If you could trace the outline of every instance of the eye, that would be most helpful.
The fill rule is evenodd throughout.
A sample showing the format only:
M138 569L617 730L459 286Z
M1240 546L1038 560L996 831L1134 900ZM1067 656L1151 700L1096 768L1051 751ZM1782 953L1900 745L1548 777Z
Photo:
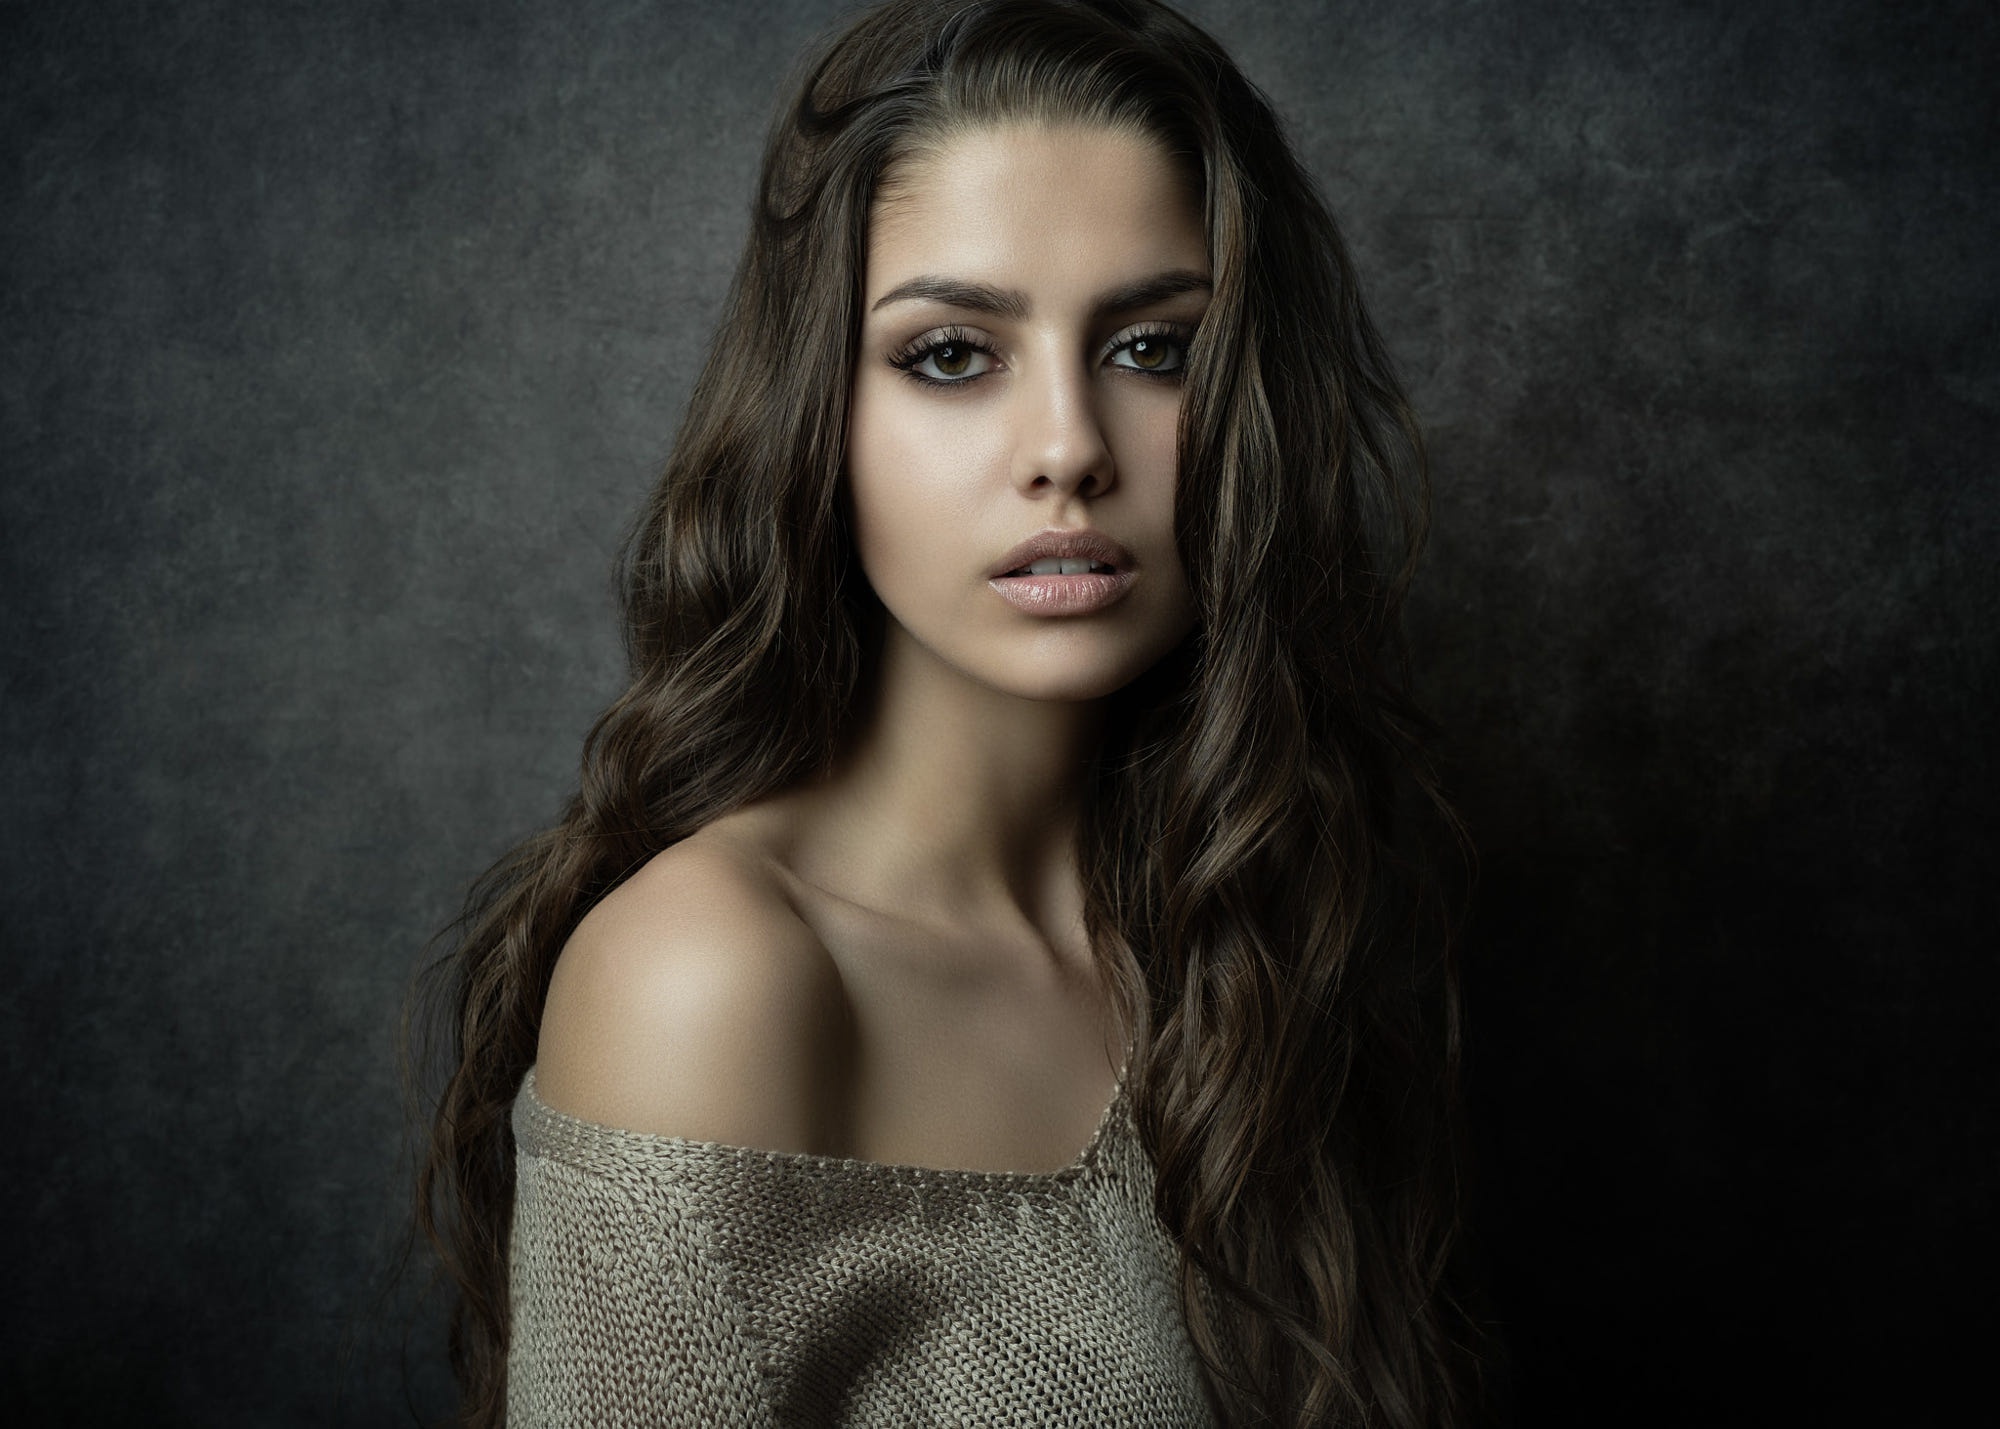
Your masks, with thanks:
M1192 332L1174 326L1161 326L1126 334L1115 340L1110 350L1111 365L1148 374L1176 373L1183 367L1192 337Z
M925 375L954 379L978 374L973 369L980 352L968 344L957 342L946 342L932 347L918 365L929 364L933 371Z
M963 385L991 371L993 355L989 347L961 330L947 330L924 335L889 359L891 365L903 371L915 381L934 386Z

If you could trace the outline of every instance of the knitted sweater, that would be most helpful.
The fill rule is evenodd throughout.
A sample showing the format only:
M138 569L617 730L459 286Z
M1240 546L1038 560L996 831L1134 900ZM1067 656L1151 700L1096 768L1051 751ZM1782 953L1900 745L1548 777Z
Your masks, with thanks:
M512 1328L506 1400L510 1427L960 1425L973 1426L1213 1426L1215 1419L1175 1299L1175 1250L1152 1211L1153 1168L1138 1137L1123 1079L1089 1145L1069 1167L1048 1174L946 1170L753 1149L614 1129L559 1113L537 1097L531 1067L512 1108L518 1177L510 1246Z

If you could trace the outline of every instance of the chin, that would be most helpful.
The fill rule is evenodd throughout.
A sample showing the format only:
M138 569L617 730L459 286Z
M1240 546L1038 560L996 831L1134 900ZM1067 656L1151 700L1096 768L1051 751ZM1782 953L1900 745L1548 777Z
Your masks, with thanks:
M1128 650L1113 652L1050 652L988 663L984 669L968 671L990 686L1017 697L1042 701L1083 702L1105 699L1134 682L1158 661L1159 653Z
M892 629L897 629L932 661L980 685L1009 696L1036 701L1077 703L1105 700L1141 677L1173 647L1182 630L1154 628L1062 628L1053 624L1029 631L1000 632L982 631L972 638L964 627L939 630L916 629L892 616Z
M1142 670L1112 674L1101 671L1020 673L1018 678L1004 681L988 680L998 689L1021 698L1047 702L1088 702L1107 698L1133 681Z

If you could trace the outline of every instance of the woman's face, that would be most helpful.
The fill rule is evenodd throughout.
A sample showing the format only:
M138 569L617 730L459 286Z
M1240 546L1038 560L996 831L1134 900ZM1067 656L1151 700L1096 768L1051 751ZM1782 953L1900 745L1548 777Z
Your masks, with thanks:
M1201 217L1190 189L1157 143L1105 128L1011 125L978 128L899 168L871 212L859 360L852 393L848 468L858 560L891 619L889 639L907 639L955 670L998 690L1044 700L1095 700L1132 681L1188 634L1196 614L1173 539L1180 367L1209 299L1209 265ZM1008 574L1036 558L1065 562L1048 574Z

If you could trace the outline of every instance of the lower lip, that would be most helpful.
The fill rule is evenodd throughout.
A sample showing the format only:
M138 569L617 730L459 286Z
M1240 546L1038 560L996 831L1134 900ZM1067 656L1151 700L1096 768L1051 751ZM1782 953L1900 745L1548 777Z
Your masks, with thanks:
M1087 614L1106 608L1124 597L1133 584L1134 572L1121 570L1113 573L1092 573L1069 575L1002 576L990 579L989 585L1002 598L1025 613L1037 616L1069 616Z

